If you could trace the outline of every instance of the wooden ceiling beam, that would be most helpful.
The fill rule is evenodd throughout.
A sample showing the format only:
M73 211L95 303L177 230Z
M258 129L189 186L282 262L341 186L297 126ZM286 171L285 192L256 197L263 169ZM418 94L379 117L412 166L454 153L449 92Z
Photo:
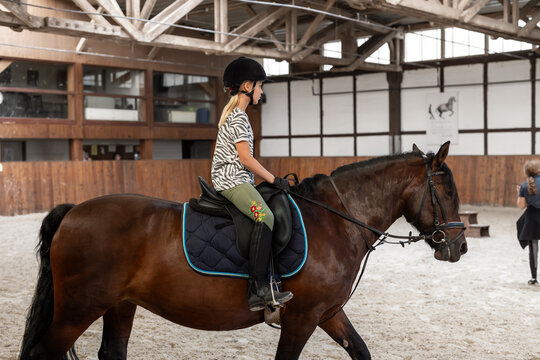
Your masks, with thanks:
M0 4L9 11L27 27L31 29L35 28L39 28L44 26L44 22L42 18L29 14L26 9L21 6L21 4L12 1L4 0L0 0Z
M467 23L474 17L475 17L482 8L489 0L478 0L474 5L467 9L460 15L460 19L466 23Z
M529 14L536 6L540 1L540 0L530 0L528 3L523 6L520 10L520 19L521 19L527 22L528 20L527 16L529 15Z
M519 35L513 24L505 22L501 20L478 14L480 4L485 4L488 0L481 0L464 11L426 1L406 0L399 0L399 5L393 5L394 0L374 0L372 6L379 10L397 13L410 17L422 19L444 26L454 26L499 37L511 38L520 41L525 41L538 44L540 41L540 29L533 29L530 33Z
M225 52L232 52L247 41L251 37L256 35L266 27L285 16L290 9L283 7L276 9L270 9L262 13L258 14L254 17L238 27L235 31L235 33L241 36L236 37L225 45Z
M268 27L263 27L263 31L273 42L276 47L277 48L282 51L285 51L285 48L281 43L276 37L274 34ZM257 14L249 4L245 8L250 15L252 16L256 16Z
M140 10L141 12L140 4L140 0L126 0L126 13L127 17L136 18L136 19L140 18ZM140 21L133 19L130 21L137 27L138 23L140 23Z
M228 40L229 25L228 22L228 0L214 0L214 29L216 32L214 35L214 41L221 44L225 44Z
M286 50L290 52L291 51L296 48L297 43L298 31L298 25L297 10L292 8L288 14L287 14L285 22L286 38Z
M358 55L354 61L345 67L344 71L352 71L358 68L362 64L364 63L366 59L370 56L383 45L397 36L397 31L393 31L383 35L374 35L359 47L358 47L357 51Z
M150 41L156 38L167 30L172 25L157 24L159 23L174 24L187 14L202 2L204 0L176 0L150 20L155 22L149 22L144 25L142 30L146 39Z
M532 31L537 28L537 25L540 20L540 10L538 10L527 23L524 27L519 30L518 35L523 36L529 35L531 31Z
M326 16L325 14L317 14L312 22L299 41L298 40L297 49L298 49L306 44L316 31L318 28L321 22ZM328 0L325 6L324 11L327 12L330 10L335 3L336 0Z
M101 7L111 15L113 20L122 27L131 38L137 41L143 41L143 35L139 29L132 24L129 20L125 18L124 14L117 2L114 0L95 0Z
M79 40L79 41L76 47L76 51L79 52L83 51L85 47L87 42L87 38L83 37ZM97 10L98 13L102 13L103 11L103 9L100 5ZM94 19L91 19L90 23L92 24L96 23Z
M311 41L307 44L307 48L298 51L292 55L291 60L293 62L297 62L301 61L306 57L319 49L325 43L329 41L334 39L336 35L340 36L339 35L346 31L352 26L351 23L344 23L335 28L333 23L321 30L311 38ZM350 64L350 59L348 61Z
M81 10L82 10L89 14L87 15L91 20L100 25L110 25L110 24L103 16L98 14L103 12L103 7L99 6L97 10L90 4L88 0L72 0L74 4L78 6ZM101 11L98 10L101 9Z
M458 5L458 9L460 10L464 10L471 4L472 0L461 0Z
M145 20L149 19L150 16L157 1L158 0L146 0L141 11L140 16L141 20ZM146 22L142 21L140 21L137 25L138 29L142 29Z

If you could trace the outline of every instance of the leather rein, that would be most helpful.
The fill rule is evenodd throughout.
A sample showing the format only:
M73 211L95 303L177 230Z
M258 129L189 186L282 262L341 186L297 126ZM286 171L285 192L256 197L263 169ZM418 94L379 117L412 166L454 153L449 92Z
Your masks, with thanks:
M360 226L360 231L368 250L359 276L353 289L344 303L329 317L319 322L319 325L331 319L340 311L344 308L355 292L364 273L370 253L377 247L385 243L392 244L398 244L402 246L423 240L431 240L437 244L443 243L448 247L463 237L466 227L463 222L448 222L445 211L433 181L433 176L443 175L444 171L431 172L431 159L424 154L422 156L426 170L426 184L419 210L414 220L410 224L415 225L420 217L429 191L430 192L434 215L434 229L426 234L421 234L414 237L410 231L408 236L394 235L377 229L370 226L351 216L351 212L347 206L343 196L337 187L332 177L328 177L342 205L347 213L342 212L325 204L296 193L289 190L291 194L321 207L355 224ZM379 236L374 245L370 243L361 228L369 230ZM463 229L455 238L449 240L445 230L449 229ZM292 173L285 175L284 179L292 175L296 184L298 184L298 179L296 174ZM438 204L444 223L440 223L437 211ZM407 241L388 241L387 238L403 239ZM437 239L436 235L443 237Z

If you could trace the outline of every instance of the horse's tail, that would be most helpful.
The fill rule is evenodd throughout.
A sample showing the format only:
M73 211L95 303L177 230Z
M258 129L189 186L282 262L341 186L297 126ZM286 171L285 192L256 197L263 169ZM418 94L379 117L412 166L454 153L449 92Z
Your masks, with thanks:
M19 357L20 360L26 360L32 358L31 352L38 344L45 334L52 322L54 309L54 298L53 283L50 260L50 249L53 237L59 227L61 222L65 216L75 205L71 204L62 204L54 208L45 218L42 223L40 230L40 238L36 248L40 264L38 279L35 292L33 298L27 317L24 334ZM73 348L70 352L71 357L77 358ZM40 355L35 354L37 358Z

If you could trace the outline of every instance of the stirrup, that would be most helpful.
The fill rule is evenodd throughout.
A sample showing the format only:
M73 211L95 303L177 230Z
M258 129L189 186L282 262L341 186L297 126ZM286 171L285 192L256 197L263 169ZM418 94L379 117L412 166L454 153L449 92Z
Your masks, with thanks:
M273 275L270 278L270 290L272 298L271 302L267 302L267 307L283 307L285 303L293 298L293 294L291 292L287 291L288 292L283 292L279 291L281 284L281 282L276 281ZM289 295L284 297L284 298L279 301L276 300L275 296L275 292L279 292L283 294L285 293L289 293ZM275 285L275 290L274 288Z

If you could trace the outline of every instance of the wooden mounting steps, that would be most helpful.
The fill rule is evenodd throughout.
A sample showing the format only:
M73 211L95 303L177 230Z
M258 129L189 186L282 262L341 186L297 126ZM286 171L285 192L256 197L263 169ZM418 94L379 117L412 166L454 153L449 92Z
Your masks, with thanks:
M476 211L461 211L459 213L461 220L467 228L465 232L465 236L470 237L489 237L489 225L478 224L477 218L478 212Z

